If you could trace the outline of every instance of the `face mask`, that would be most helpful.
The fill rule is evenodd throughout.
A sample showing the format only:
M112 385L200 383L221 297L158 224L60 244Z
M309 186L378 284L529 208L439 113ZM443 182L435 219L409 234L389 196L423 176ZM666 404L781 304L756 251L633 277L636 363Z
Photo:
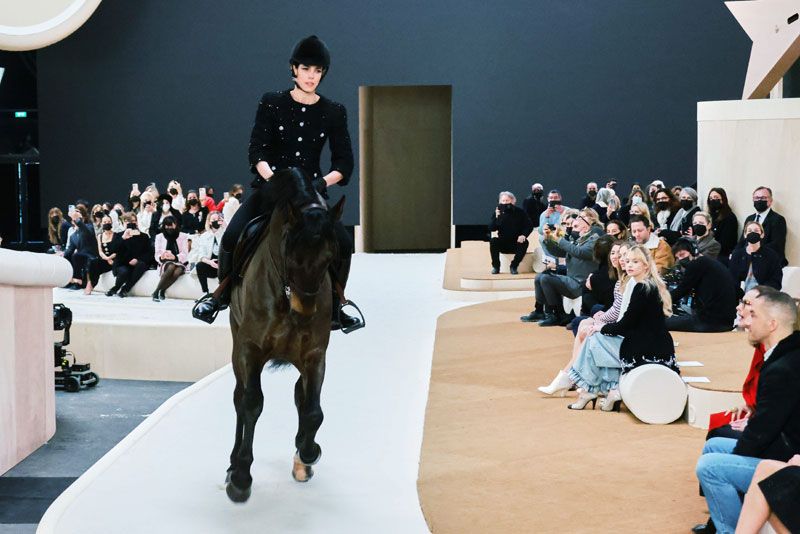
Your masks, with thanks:
M573 240L577 240L580 236L580 234L578 231L572 230L569 235Z
M101 212L105 215L110 215L110 210L106 209L105 209Z
M52 216L50 219L53 224L57 224L59 221L60 220L58 216Z
M214 221L210 223L211 228L215 229L219 229L221 225L219 221Z
M667 201L660 201L656 203L656 206L659 211L667 211L669 208L669 202Z
M751 232L746 235L746 241L751 244L755 244L760 242L762 238L761 237L758 233L754 232Z
M511 204L500 204L499 203L498 208L501 213L506 213L511 211Z
M177 196L178 192L178 190L174 188L170 188L172 189L169 189L169 193L174 196Z
M243 196L242 193L236 193L234 196L237 200L241 200L242 196Z
M110 231L112 228L112 224L110 223L105 223L102 225L102 229L105 231Z
M755 200L753 204L756 211L760 213L768 209L768 204L766 200Z
M595 198L597 194L597 191L591 190L590 189L587 193L587 195L591 198Z
M118 216L122 216L123 212L123 210L121 209L115 209L114 211L116 212Z
M555 208L556 206L560 205L561 202L557 200L553 200L548 202L548 206L551 208Z
M179 232L176 228L165 228L164 227L163 232L166 236L170 238L174 238L178 236Z
M692 227L693 235L700 237L704 236L707 232L707 228L706 225L702 224L693 224Z
M140 201L140 197L138 196L133 196L129 198L131 204L139 203Z
M132 222L128 223L127 224L126 226L128 229L135 230L137 229L137 224Z
M678 263L681 267L686 268L691 261L691 259L690 257L686 257L678 261Z
M683 210L688 211L692 209L694 205L693 201L689 200L680 200L680 205Z
M719 199L712 199L708 201L708 206L710 211L715 211L719 210L722 206L722 201Z
M640 196L636 195L638 196L634 196L632 200L632 204L636 204L643 203L643 199Z
M165 213L170 211L170 204L166 203L165 202L162 206L162 211L165 212Z

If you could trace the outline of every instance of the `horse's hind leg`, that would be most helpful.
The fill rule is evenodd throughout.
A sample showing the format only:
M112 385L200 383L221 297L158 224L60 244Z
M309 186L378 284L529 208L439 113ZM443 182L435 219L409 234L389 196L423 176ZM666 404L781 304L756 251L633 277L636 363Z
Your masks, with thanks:
M236 413L236 421L235 442L230 457L230 463L225 480L226 484L230 482L231 474L238 464L237 460L239 451L241 446L244 427L243 407L244 389L244 385L237 380L237 383L234 391L233 400Z
M323 414L320 404L320 395L325 369L324 359L315 368L309 369L301 375L295 386L295 401L298 412L299 424L295 442L297 451L294 458L293 477L300 482L307 482L313 475L312 465L318 461L321 455L321 448L315 441L316 434L323 421Z
M232 453L232 469L226 489L228 497L235 502L245 502L250 496L252 481L250 470L253 460L253 440L256 423L263 409L263 394L261 388L261 373L263 369L264 362L257 362L255 357L246 357L242 358L244 371L241 377L244 387L237 421L241 416L242 424L241 441L237 450Z

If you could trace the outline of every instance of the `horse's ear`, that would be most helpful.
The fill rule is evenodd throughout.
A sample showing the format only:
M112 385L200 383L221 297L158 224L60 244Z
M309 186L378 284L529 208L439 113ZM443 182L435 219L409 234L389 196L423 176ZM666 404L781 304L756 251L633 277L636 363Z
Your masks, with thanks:
M346 197L342 196L340 200L331 208L330 212L332 217L335 221L339 221L342 217L344 205Z

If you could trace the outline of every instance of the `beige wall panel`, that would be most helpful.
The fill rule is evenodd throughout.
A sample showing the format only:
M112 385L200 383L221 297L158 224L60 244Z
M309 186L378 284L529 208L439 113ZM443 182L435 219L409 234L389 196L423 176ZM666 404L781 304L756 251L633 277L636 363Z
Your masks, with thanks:
M774 210L786 217L788 229L786 255L790 265L800 265L800 247L798 243L800 222L800 99L783 99L772 101L739 101L698 103L698 185L703 207L709 189L716 186L725 188L731 204L741 224L746 216L754 212L752 204L752 193L756 186L765 185L771 187L774 194Z

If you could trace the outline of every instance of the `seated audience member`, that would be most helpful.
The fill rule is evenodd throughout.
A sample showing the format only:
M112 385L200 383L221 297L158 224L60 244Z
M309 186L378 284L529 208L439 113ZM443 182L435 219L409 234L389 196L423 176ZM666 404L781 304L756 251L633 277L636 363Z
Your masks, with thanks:
M693 223L694 214L701 209L697 204L698 200L698 194L692 187L684 187L679 196L680 208L676 213L669 230L660 230L659 236L665 239L671 246L682 236L687 235Z
M137 227L144 233L151 237L149 233L153 215L156 210L155 198L152 193L146 191L141 194L141 208L137 216Z
M693 223L688 235L694 237L699 251L702 255L717 260L721 248L720 244L714 239L712 229L712 218L708 213L701 211L697 211L693 217Z
M582 317L575 332L572 355L566 366L560 370L554 380L547 386L542 386L537 388L540 392L550 395L560 393L562 397L572 385L568 375L569 370L576 360L590 331L593 324L598 323L606 324L617 321L620 316L622 297L627 279L624 263L625 255L631 244L624 241L615 241L609 254L613 275L616 280L613 290L614 299L611 307L607 310L594 313L592 317Z
M715 187L710 190L707 199L707 208L712 218L712 228L714 239L720 243L720 251L717 259L722 263L727 265L730 256L736 246L738 239L738 220L736 216L732 211L729 204L727 195L724 189Z
M632 215L630 219L629 231L636 243L645 246L650 252L662 276L670 267L674 266L674 258L670 247L666 240L659 237L651 231L648 220L640 216Z
M740 495L747 491L758 463L764 458L785 462L800 452L800 388L796 387L800 379L800 332L794 331L797 320L797 306L789 295L779 292L765 292L750 303L751 312L747 340L753 345L763 343L766 350L758 382L756 411L749 417L740 439L714 438L707 441L696 467L696 473L707 502L712 520L718 532L733 533L742 507Z
M182 220L182 215L171 206L172 197L167 194L161 194L156 201L156 210L153 214L151 221L149 232L150 237L154 240L155 236L160 235L162 226L163 226L162 221L165 217L170 216L176 221L176 224L180 224Z
M772 249L763 245L764 230L759 222L751 221L745 224L743 235L746 245L742 247L737 247L733 252L727 265L736 282L744 282L744 292L757 285L765 285L780 290L782 286L782 271L781 260L776 252Z
M515 205L516 199L512 193L505 191L499 194L499 203L496 207L489 223L489 229L492 234L490 241L490 251L492 266L491 274L498 274L500 267L500 253L515 253L510 266L510 274L518 274L517 268L524 258L528 248L527 236L533 231L533 225L525 211Z
M626 204L619 209L618 214L620 220L629 225L631 209L634 204L645 203L645 194L639 185L635 184L631 190Z
M761 244L766 246L776 252L781 261L781 266L786 266L788 263L785 258L785 247L787 231L786 219L772 209L773 199L771 188L760 186L753 193L753 203L756 213L748 216L745 220L745 224L751 221L759 222L763 229L763 238ZM737 245L737 247L744 247L745 243L742 238Z
M648 226L652 227L652 222L649 207L643 202L638 202L631 205L630 210L630 216L639 216L645 218L648 222Z
M100 220L101 233L97 238L97 244L99 257L93 258L90 260L88 268L88 280L85 289L85 294L91 294L92 290L98 283L100 275L112 270L114 264L114 260L121 240L121 234L113 232L113 224L110 216L106 215Z
M67 247L63 257L71 262L73 274L69 284L65 287L69 289L79 289L84 286L84 279L89 262L93 258L97 257L97 243L93 227L87 220L88 215L81 205L79 209L73 210L69 215L75 230L70 236Z
M224 227L222 223L222 218L219 212L212 212L209 216L207 220L205 232L192 238L192 244L189 256L189 262L196 264L194 268L201 286L203 293L209 293L208 284L208 278L216 278L218 273L218 254L219 248L224 231Z
M680 204L677 198L673 196L669 189L661 188L656 191L654 202L655 217L653 221L657 234L664 230L670 230L679 231L680 221L675 222L675 217L680 208Z
M598 186L596 182L588 182L586 185L586 196L581 200L580 204L579 209L590 208L594 209L596 203L596 199L598 194Z
M595 242L593 250L594 258L599 267L586 278L582 292L582 315L591 316L597 311L605 311L612 305L614 297L614 285L616 281L616 273L614 268L610 266L610 254L615 240L610 236L605 235L598 238Z
M160 278L158 285L152 296L153 300L158 302L166 299L165 291L185 272L189 251L189 239L188 234L180 232L176 219L168 215L162 222L162 231L156 235L155 244L155 258L159 266Z
M216 211L216 204L214 198L214 189L212 185L207 185L200 189L199 200L202 207L206 208L209 212Z
M187 234L192 235L203 231L206 225L206 215L202 209L201 209L199 201L193 198L185 201L185 207L186 211L182 214L181 225L181 231Z
M597 216L593 209L585 209L573 220L572 229L574 241L562 236L559 240L550 226L545 226L542 244L547 254L559 258L566 258L566 275L553 274L547 270L535 277L535 309L529 314L520 318L524 322L533 322L538 320L540 326L566 325L571 321L563 307L563 297L574 299L581 296L583 284L588 276L597 266L593 254L594 244L598 236L592 232L592 226L597 220Z
M221 210L224 221L230 221L238 209L242 201L244 189L242 185L237 183L232 186L229 196ZM536 220L538 221L538 216Z
M102 225L102 218L106 215L103 208L101 204L95 204L91 209L91 220L96 236L99 236L102 231L101 227Z
M547 208L541 213L539 221L539 230L540 235L544 235L544 228L549 227L552 229L560 223L562 215L566 207L562 205L562 200L561 193L556 189L549 191Z
M741 512L736 528L736 533L747 534L759 534L768 521L777 534L800 532L800 510L797 505L800 501L800 455L795 454L787 463L771 460L763 460L757 465L749 488L745 496Z
M690 313L672 316L666 320L667 328L672 331L707 332L725 332L732 331L736 314L737 296L735 284L726 267L712 258L707 257L698 251L696 243L690 237L683 237L671 248L676 260L683 270L683 274L677 287L671 291L672 301L677 303L686 296L694 295Z
M657 179L652 181L646 188L647 192L647 203L652 212L655 213L655 208L656 198L657 192L665 187L663 181Z
M180 212L183 212L185 208L185 199L183 195L181 184L176 180L172 179L169 183L167 187L167 191L172 199L171 204L174 209Z
M594 206L591 206L598 214L600 221L606 224L613 220L617 219L619 206L618 200L614 191L608 188L601 188L598 192Z
M621 221L617 219L611 219L606 225L606 234L615 238L619 240L626 240L629 238L627 226Z
M122 233L120 240L108 250L116 254L112 270L115 277L115 284L106 293L106 297L116 294L121 298L126 297L131 290L149 268L152 251L150 240L147 235L138 229L137 216L131 212L123 214L122 220L125 225L125 229Z
M635 245L626 253L625 263L627 275L631 278L624 288L619 317L616 322L604 324L596 323L591 326L590 333L569 373L569 380L579 388L579 399L568 407L572 409L583 409L590 402L594 405L599 394L607 393L606 399L600 405L604 411L618 410L621 399L618 388L619 380L622 375L642 365L653 363L664 365L679 374L675 358L673 341L665 325L665 317L671 315L671 298L647 249L640 245Z
M65 223L62 211L57 207L52 207L48 213L48 239L51 246L48 252L58 252L63 251L66 247L66 227L62 232L62 223Z
M679 198L680 195L682 191L682 186L676 185L678 186L674 186L670 189L672 193L675 198Z
M131 191L128 201L128 206L127 210L137 215L141 210L141 193L137 190L135 191Z
M539 183L534 183L531 187L531 195L523 200L523 209L534 224L538 225L541 215L547 208L547 204L542 200L543 194L543 186ZM226 220L229 220L226 216Z

